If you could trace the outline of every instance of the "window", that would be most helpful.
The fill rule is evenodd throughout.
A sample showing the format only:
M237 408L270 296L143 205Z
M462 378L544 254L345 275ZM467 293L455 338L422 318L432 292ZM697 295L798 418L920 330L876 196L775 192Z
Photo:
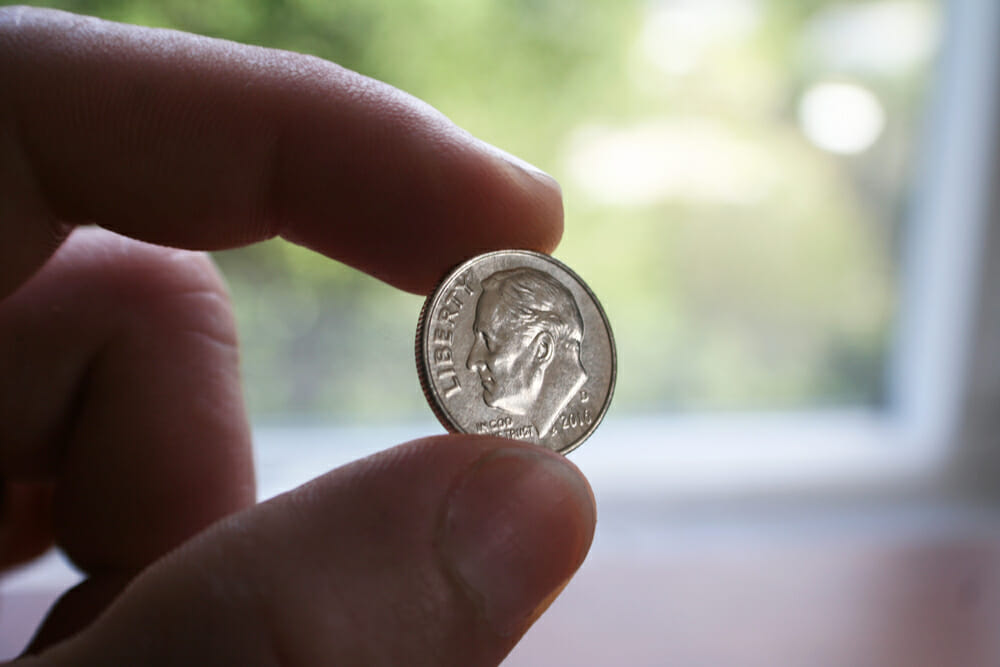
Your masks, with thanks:
M948 235L933 219L942 207L972 205L954 174L931 174L928 155L961 150L945 133L955 126L945 97L931 105L935 73L946 70L941 86L975 89L974 72L954 64L978 46L945 35L946 15L985 10L931 0L844 1L712 0L393 2L392 6L364 1L192 5L180 1L94 4L91 10L108 18L164 26L316 54L401 87L430 102L470 131L550 171L564 186L567 228L557 256L578 271L601 297L615 330L619 349L618 389L605 426L575 456L584 469L630 489L644 475L651 486L705 491L742 480L806 482L833 474L921 468L936 456L927 442L931 422L944 423L941 381L959 367L937 348L956 336L930 310L957 307L961 299L927 290L929 263L915 255L953 241L952 258L939 262L954 290L966 290L955 271L970 240ZM234 293L241 334L248 399L258 428L264 494L310 477L316 470L407 437L439 431L416 383L411 342L420 300L285 242L216 254ZM296 441L304 449L294 458L286 455Z
M940 38L940 7L932 1L786 3L751 0L672 1L614 3L397 3L391 12L370 3L301 9L312 19L300 26L254 35L256 41L301 48L317 47L321 54L416 93L477 134L542 166L558 178L565 188L567 231L558 256L579 269L605 303L616 329L620 350L620 378L614 411L618 415L877 407L890 401L885 368L899 301L897 280L909 190L926 97ZM419 419L427 414L411 368L408 340L420 303L294 247L278 244L218 255L235 292L245 342L250 405L261 419L309 416L339 422ZM325 34L347 18L362 28L358 35Z
M841 474L894 475L926 469L938 454L922 430L900 420L921 399L910 389L915 340L907 328L924 303L919 278L906 273L929 222L922 138L938 121L928 111L944 38L944 7L931 0L789 3L758 0L664 0L616 3L396 3L392 12L368 3L302 9L311 21L252 36L258 42L307 49L400 86L431 102L464 127L554 173L565 189L567 228L557 256L578 270L601 298L613 323L619 348L619 387L605 426L574 457L606 489L709 493L735 485L809 484ZM288 244L276 243L217 255L233 286L244 341L249 400L258 425L264 494L308 478L317 470L406 438L437 431L415 379L410 342L420 301ZM325 33L346 21L359 28L359 34Z
M662 642L680 641L670 654L715 655L706 645L749 649L712 664L813 664L817 636L829 648L925 635L912 608L936 608L880 589L866 599L869 584L880 584L880 553L826 548L844 544L838 531L808 564L781 546L753 554L791 565L803 592L787 585L784 569L758 581L754 563L747 568L688 569L685 559L702 564L704 543L672 552L668 576L655 581L663 549L659 521L670 497L717 499L725 495L925 480L968 444L962 440L967 403L979 401L978 445L995 446L999 306L985 314L976 310L990 299L985 277L1000 274L990 179L995 178L1000 4L980 0L340 0L191 3L189 0L90 1L85 11L117 20L163 26L312 53L414 92L471 131L553 173L566 192L566 236L556 255L585 277L608 311L619 346L618 392L606 422L572 458L591 477L604 512L594 552L600 552L579 612L553 615L548 636L595 637L579 643L580 662L606 664L627 656L618 645L606 656L594 647L610 634L629 645L635 664L660 664ZM242 334L248 399L255 420L262 496L270 496L334 466L409 438L441 431L425 405L412 359L412 340L421 301L307 251L279 241L216 255L231 284ZM51 563L4 580L4 592L32 601L20 633L70 575ZM662 601L694 602L696 631L688 644L680 631L659 640L662 628L632 621L630 614L669 611ZM906 591L936 585L925 600L938 601L949 582L904 562ZM805 660L784 659L752 633L794 634ZM622 613L605 631L576 624L606 601L623 601L596 618ZM809 632L787 632L787 610L821 609L799 624ZM732 583L756 585L756 596L734 605ZM904 537L924 516L885 520ZM958 561L978 563L985 558L978 545L958 549ZM684 587L692 572L722 585ZM941 519L954 533L980 521ZM719 627L750 628L716 642ZM872 620L858 611L900 605ZM743 558L747 534L757 529L738 528L738 550ZM512 661L542 654L528 635L529 650ZM977 466L978 454L963 457L967 471ZM46 2L80 11L79 2ZM895 634L884 618L902 618Z
M755 470L767 479L844 469L875 471L927 465L955 413L962 365L959 343L968 320L983 175L981 146L993 114L987 9L968 1L909 0L781 2L777 0L635 0L627 2L394 2L391 7L365 1L195 5L176 2L91 3L88 10L108 18L170 27L314 53L399 86L429 101L471 131L547 169L565 186L567 230L557 256L580 272L602 299L617 333L620 381L607 423L577 455L582 466L594 456L595 474L652 475L663 486L709 488ZM324 428L353 429L336 452L314 451L308 473L347 456L436 429L416 381L410 343L420 300L289 244L276 242L216 255L235 296L243 344L248 398L260 435L262 463L276 438L287 444Z

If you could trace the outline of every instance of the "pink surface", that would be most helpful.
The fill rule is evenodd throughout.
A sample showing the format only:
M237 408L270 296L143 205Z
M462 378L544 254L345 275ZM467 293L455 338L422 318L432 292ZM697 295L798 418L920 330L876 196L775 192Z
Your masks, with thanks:
M673 541L662 541L650 548L610 549L598 541L594 554L566 590L508 658L504 667L661 667L997 667L1000 656L1000 528L984 526L922 531L817 531L803 535L801 531L731 532L719 537L692 536L681 529ZM0 657L11 657L19 651L56 592L8 585L0 601Z

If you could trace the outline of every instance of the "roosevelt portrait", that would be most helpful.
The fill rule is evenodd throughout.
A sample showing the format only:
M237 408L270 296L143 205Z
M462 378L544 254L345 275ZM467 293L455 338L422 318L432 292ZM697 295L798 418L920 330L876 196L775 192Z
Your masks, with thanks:
M482 385L482 399L486 405L516 415L528 416L542 438L547 434L558 416L588 379L581 360L581 346L584 333L583 320L573 295L567 288L547 274L531 268L515 268L494 273L482 281L473 325L474 341L467 360L467 367L478 374Z

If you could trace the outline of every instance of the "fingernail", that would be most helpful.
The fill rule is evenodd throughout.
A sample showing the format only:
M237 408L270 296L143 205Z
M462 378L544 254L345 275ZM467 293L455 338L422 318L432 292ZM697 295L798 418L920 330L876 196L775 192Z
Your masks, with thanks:
M542 183L546 186L555 190L561 192L561 188L555 178L534 165L512 154L482 140L475 138L478 143L481 150L529 175L533 179Z
M549 601L580 565L591 543L595 518L592 496L582 478L563 460L527 449L503 449L489 453L472 466L454 488L447 503L441 529L440 548L448 566L498 635L507 636L521 629L539 606Z

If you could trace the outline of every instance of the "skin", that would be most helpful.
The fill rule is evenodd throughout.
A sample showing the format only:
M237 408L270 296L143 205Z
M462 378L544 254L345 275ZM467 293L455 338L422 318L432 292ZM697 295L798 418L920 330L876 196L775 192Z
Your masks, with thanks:
M412 292L426 293L447 268L479 252L512 246L550 252L562 233L560 189L550 178L466 134L425 104L399 91L315 58L35 9L1 8L0 13L0 455L0 565L11 566L57 545L83 570L87 580L59 602L36 637L24 664L496 665L579 567L592 539L595 515L591 490L573 465L547 451L495 438L439 436L409 443L320 476L305 486L255 507L250 435L239 386L237 342L225 284L201 250L235 247L280 235Z

